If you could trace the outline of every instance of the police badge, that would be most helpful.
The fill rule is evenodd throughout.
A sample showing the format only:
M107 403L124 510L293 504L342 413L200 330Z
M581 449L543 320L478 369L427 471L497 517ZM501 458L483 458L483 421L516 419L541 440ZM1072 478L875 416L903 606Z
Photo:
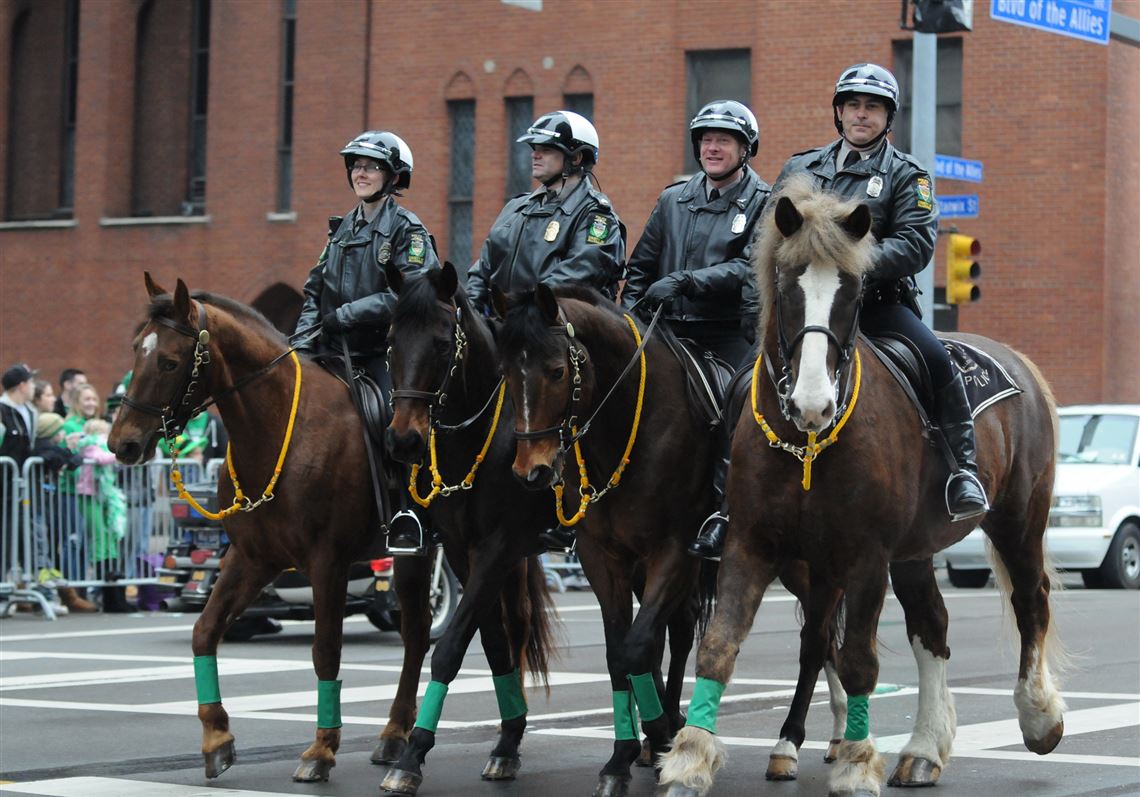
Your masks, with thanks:
M384 266L391 260L391 246L390 242L386 241L377 249L377 261L379 265Z
M883 181L881 177L877 175L870 177L866 190L867 195L873 198L880 196L883 186Z
M553 220L548 223L543 236L545 241L550 242L555 241L559 233L560 225L558 221Z
M746 223L746 217L744 213L739 213L734 218L731 225L731 232L734 234L738 234L744 231Z

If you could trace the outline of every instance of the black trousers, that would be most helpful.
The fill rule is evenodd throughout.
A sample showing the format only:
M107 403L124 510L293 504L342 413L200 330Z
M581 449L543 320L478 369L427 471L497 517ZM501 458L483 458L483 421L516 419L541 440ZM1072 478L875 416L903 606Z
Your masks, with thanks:
M884 332L891 332L902 335L915 344L921 353L930 372L933 387L936 391L946 386L954 379L956 371L948 353L933 331L929 328L908 308L900 304L875 303L864 304L860 318L860 325L865 334L874 335Z

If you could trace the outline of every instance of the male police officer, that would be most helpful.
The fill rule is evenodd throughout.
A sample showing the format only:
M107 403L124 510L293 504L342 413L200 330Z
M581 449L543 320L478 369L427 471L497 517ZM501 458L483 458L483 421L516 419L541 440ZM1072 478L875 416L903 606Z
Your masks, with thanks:
M736 369L745 361L750 348L742 328L742 297L752 282L748 245L771 189L748 165L748 159L758 153L759 131L755 116L744 104L730 100L719 100L706 104L689 123L693 153L703 172L666 188L660 196L628 264L622 304L629 309L638 304L650 310L667 303L661 318L677 336L691 339ZM713 474L717 511L707 519L689 551L695 555L719 559L727 519L724 490L734 419L724 418L717 430L719 450Z
M473 305L486 311L492 284L507 293L533 290L540 281L554 287L565 284L591 286L613 298L624 259L624 230L606 195L594 186L591 172L599 156L599 140L594 126L580 114L563 110L540 116L517 141L532 148L532 176L541 184L535 191L510 199L492 226L477 261L469 268L467 290Z
M921 351L935 386L935 418L953 452L958 468L948 479L944 495L948 511L954 521L979 516L990 508L976 472L974 427L962 377L936 336L921 320L915 300L916 287L913 275L928 267L937 235L937 215L930 176L914 158L895 149L886 138L898 107L900 89L894 76L881 66L861 62L844 70L836 83L832 101L834 123L841 137L825 147L796 154L784 165L775 189L791 174L805 171L813 175L817 185L849 198L856 198L871 206L875 239L875 266L865 281L860 326L866 333L895 332L911 340Z
M386 285L385 266L390 262L409 274L439 266L433 241L418 218L395 201L398 191L410 186L413 164L412 152L404 140L388 131L366 131L352 140L341 151L349 184L359 202L345 217L330 217L328 241L304 286L304 304L296 327L303 349L318 355L340 355L342 342L346 344L353 366L367 371L387 397L392 387L386 365L387 333L396 298ZM392 553L423 553L422 528L413 515L401 512L390 525L388 547ZM303 337L319 324L321 337L304 343ZM404 496L407 490L398 489L397 495Z

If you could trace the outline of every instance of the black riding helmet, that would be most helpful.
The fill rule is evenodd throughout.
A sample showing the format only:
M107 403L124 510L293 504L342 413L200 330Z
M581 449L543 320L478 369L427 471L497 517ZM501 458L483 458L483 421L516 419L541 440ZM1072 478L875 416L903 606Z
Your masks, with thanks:
M878 96L885 100L888 108L887 124L880 138L890 132L899 103L900 91L897 80L890 71L878 65L870 63L861 63L850 66L842 72L836 83L832 102L834 123L839 134L843 135L842 123L839 118L838 107L844 103L850 95L859 94Z
M370 202L374 202L385 194L409 187L413 168L413 157L410 148L402 138L388 131L367 131L360 134L347 144L339 153L343 156L350 187L352 183L352 168L357 156L362 156L378 160L395 178L387 182L383 190L366 199Z
M706 129L724 130L733 134L747 146L749 158L757 155L759 143L759 127L755 116L749 108L740 102L732 100L715 100L704 105L690 123L690 134L694 157L700 163L700 137Z

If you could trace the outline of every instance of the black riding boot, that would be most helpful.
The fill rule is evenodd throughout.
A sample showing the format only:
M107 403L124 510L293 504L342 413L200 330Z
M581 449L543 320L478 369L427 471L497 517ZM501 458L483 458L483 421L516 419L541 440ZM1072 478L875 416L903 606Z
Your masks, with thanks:
M958 470L949 476L945 489L945 499L948 512L954 521L962 520L983 515L989 508L984 489L978 477L974 425L961 374L957 373L952 381L938 390L935 398L939 425L957 463Z
M729 516L727 501L725 497L725 487L729 462L728 453L732 444L729 439L729 445L718 455L714 464L713 482L715 498L714 505L718 507L703 523L697 537L688 548L688 553L701 558L719 561L723 551Z
M576 533L572 527L558 525L542 532L538 535L540 541L548 551L557 552L563 552L572 550L576 541Z

